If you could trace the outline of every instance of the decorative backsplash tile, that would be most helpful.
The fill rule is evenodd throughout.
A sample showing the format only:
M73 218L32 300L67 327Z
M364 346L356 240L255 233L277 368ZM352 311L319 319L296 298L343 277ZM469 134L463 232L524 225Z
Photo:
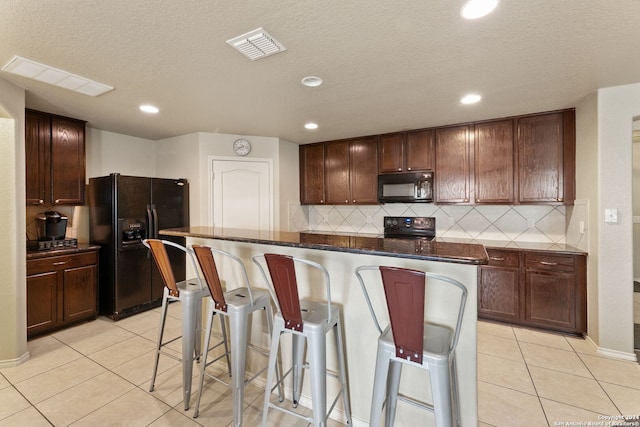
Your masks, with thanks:
M566 206L522 205L507 206L503 205L469 206L422 204L407 204L397 203L381 205L299 205L292 202L289 206L289 224L291 232L304 230L338 232L383 234L383 216L431 216L436 218L436 235L443 237L488 240L539 242L542 243L565 243L566 217Z

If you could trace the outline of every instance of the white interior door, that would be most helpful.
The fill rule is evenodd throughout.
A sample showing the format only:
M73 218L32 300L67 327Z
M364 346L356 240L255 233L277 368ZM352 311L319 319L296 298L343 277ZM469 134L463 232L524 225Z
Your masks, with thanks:
M213 217L213 223L215 227L268 230L273 230L273 193L272 164L270 159L212 159L211 165L212 177L212 192L211 196Z

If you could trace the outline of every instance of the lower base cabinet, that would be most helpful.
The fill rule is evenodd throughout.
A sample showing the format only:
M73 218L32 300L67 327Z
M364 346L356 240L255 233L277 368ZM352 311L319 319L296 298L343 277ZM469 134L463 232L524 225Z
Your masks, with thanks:
M98 258L97 249L91 249L84 252L27 260L27 336L29 337L56 329L81 320L91 319L97 317L97 306Z
M488 319L570 333L581 334L586 333L586 254L558 254L554 252L487 248L489 259L488 265L480 267L478 282L478 317Z

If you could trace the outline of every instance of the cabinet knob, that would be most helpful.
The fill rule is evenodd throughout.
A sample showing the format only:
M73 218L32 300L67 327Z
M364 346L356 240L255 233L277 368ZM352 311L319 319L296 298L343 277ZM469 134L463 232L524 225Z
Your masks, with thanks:
M345 203L349 203L348 198L346 201L345 199Z
M408 167L407 170L409 170L409 171L413 169L410 167Z
M356 200L354 198L353 203L356 203Z
M56 204L57 204L61 201L58 199L57 199L53 202Z
M564 199L560 198L555 199L559 202L560 202Z
M402 168L399 168L396 170L401 171L402 171Z
M323 204L324 202L324 200L320 200L320 203Z
M44 205L44 200L41 199L37 202L42 205L43 203Z

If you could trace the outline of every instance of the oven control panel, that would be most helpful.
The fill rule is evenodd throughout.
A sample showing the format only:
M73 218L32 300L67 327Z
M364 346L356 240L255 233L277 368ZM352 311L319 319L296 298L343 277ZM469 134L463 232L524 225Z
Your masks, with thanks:
M435 217L397 217L384 217L384 233L385 237L435 237Z

